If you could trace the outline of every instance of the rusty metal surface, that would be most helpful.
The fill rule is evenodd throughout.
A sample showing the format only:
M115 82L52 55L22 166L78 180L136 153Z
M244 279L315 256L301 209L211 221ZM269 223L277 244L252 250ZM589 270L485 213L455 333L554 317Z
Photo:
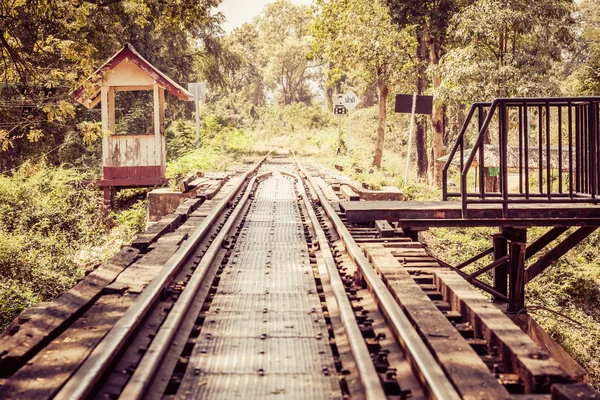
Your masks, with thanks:
M302 229L302 223L292 180L276 174L261 183L248 213L220 282L188 364L177 398L192 398L211 399L232 398L259 399L277 397L304 399L342 399L327 331Z

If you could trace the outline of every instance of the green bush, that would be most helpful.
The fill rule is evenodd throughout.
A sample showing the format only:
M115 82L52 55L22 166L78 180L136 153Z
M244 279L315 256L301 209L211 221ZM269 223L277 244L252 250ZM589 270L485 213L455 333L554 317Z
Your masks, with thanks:
M145 202L139 202L127 210L109 215L104 210L102 193L93 185L87 186L82 182L85 176L73 169L51 167L44 164L32 164L26 163L11 176L0 176L0 290L0 331L25 308L39 301L51 300L72 286L83 273L109 257L124 243L131 240L135 233L145 229ZM117 227L111 232L113 226Z
M118 225L129 231L134 235L141 232L145 231L147 220L146 210L147 212L147 204L146 200L140 200L135 203L129 208L117 213L113 213L112 216Z

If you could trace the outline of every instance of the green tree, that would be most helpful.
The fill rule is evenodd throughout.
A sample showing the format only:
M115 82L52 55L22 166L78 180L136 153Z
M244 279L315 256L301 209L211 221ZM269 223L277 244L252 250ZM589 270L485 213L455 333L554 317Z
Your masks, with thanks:
M529 0L512 1L504 0L480 0L466 7L454 17L451 28L455 42L454 48L447 53L440 64L440 72L444 80L438 94L451 101L466 104L476 101L489 101L494 98L517 96L523 97L540 96L547 96L559 93L560 82L556 72L555 63L562 61L562 57L573 43L572 27L574 22L572 16L574 8L572 0L540 0L535 2L535 8Z
M379 107L376 147L373 162L374 166L381 167L386 123L387 99L390 89L396 86L410 72L413 61L411 57L415 50L416 43L413 36L408 29L400 30L392 23L388 9L382 0L352 0L334 1L316 0L316 17L314 25L314 39L313 46L316 53L322 54L325 59L334 63L333 72L346 71L350 79L365 89L372 83L376 82L379 94Z
M581 35L571 61L566 68L570 67L575 70L568 81L569 86L567 91L575 95L600 95L600 3L593 0L583 0L578 6L578 11L581 30Z
M227 45L241 58L241 63L237 69L232 69L229 74L229 86L227 95L231 97L233 102L247 102L254 106L264 105L266 100L265 95L265 89L264 72L258 54L260 47L259 33L256 25L248 23L244 23L241 27L235 28L227 38Z
M427 66L437 66L446 49L449 23L454 14L459 10L461 0L386 0L393 20L402 28L412 25L416 26L415 33L418 44L416 48L416 90L419 95L432 86L434 94L441 84L440 74L433 67L433 73L430 80L427 76ZM430 174L432 181L440 186L442 178L442 165L435 161L444 154L445 116L445 105L442 99L436 96L434 107L431 117L433 132L431 151ZM417 126L416 134L418 175L424 176L427 166L426 143L426 133L422 121Z
M262 62L265 81L268 88L276 92L281 103L288 104L301 101L310 103L311 95L308 85L310 80L320 73L319 64L309 60L307 56L311 48L311 39L309 28L312 18L307 6L295 6L290 0L279 0L267 5L259 17L254 21L258 32L259 56Z
M0 78L3 101L0 108L0 147L4 152L0 165L3 169L20 163L22 158L42 153L63 143L65 135L74 128L75 109L70 101L69 92L80 84L88 75L126 42L130 42L152 63L176 80L184 82L191 75L195 59L207 53L206 48L196 46L197 41L204 42L220 32L218 25L222 18L219 14L213 15L213 10L221 0L208 0L200 2L165 2L153 0L112 0L101 2L90 0L73 1L69 0L0 0ZM85 115L78 115L79 120L86 119Z

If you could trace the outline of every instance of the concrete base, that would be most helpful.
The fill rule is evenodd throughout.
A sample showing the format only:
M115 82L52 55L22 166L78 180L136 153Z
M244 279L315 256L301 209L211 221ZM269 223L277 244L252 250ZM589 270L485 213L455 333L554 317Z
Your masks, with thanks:
M173 212L190 194L179 192L175 192L168 188L160 188L152 191L147 195L148 205L148 221L152 222L156 222L166 215Z
M370 190L359 187L356 185L347 185L352 187L355 192L359 195L361 200L370 201L400 201L404 200L404 197L402 191L396 187L392 186L385 186L380 190Z

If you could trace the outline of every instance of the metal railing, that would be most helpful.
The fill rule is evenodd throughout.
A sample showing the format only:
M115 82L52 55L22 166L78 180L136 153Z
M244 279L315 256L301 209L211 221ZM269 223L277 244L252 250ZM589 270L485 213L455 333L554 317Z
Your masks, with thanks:
M600 203L600 120L599 115L600 97L566 97L562 98L499 98L490 103L475 103L471 108L443 169L443 199L448 200L453 197L459 197L462 202L462 218L468 217L469 204L502 204L502 217L507 219L509 204L546 203ZM460 181L459 191L450 191L449 169L454 165L458 166ZM477 133L475 140L469 146L469 132L475 129ZM472 127L476 118L477 128ZM470 185L469 178L475 178Z

